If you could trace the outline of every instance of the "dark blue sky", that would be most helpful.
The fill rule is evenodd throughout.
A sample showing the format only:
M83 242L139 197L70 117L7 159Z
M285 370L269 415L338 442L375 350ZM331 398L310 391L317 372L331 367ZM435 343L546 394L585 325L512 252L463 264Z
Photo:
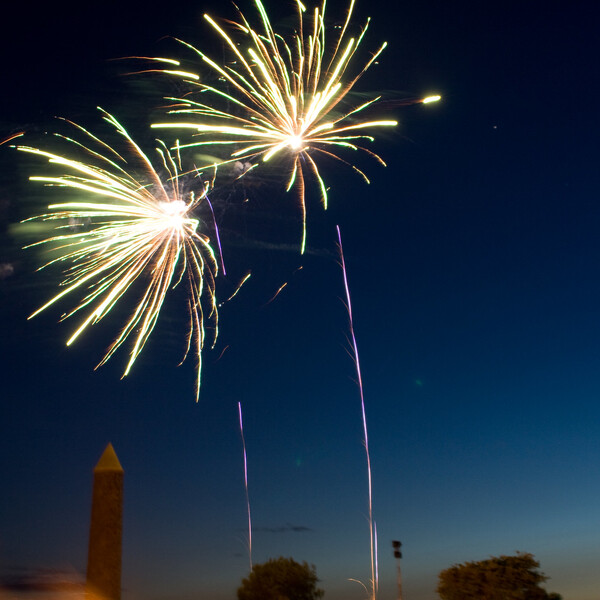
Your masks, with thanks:
M1 303L3 398L0 408L0 451L3 480L0 498L0 575L7 588L14 575L52 568L85 572L92 467L110 440L125 468L124 600L230 599L248 568L242 453L236 403L243 402L256 562L281 554L314 563L329 600L360 600L365 592L348 578L369 581L367 485L359 398L352 361L346 352L348 329L342 277L335 255L335 224L341 225L360 354L373 465L374 511L380 538L380 600L395 598L391 539L402 539L405 592L408 600L432 600L438 571L455 563L520 550L534 553L550 578L548 588L571 600L596 600L598 590L600 365L600 216L597 136L599 95L597 21L589 3L494 2L450 4L432 0L386 8L358 2L357 14L374 17L363 55L386 38L390 46L356 89L402 97L441 92L443 103L388 108L400 126L379 136L375 147L389 167L363 161L372 185L336 166L325 174L332 187L327 213L309 193L309 253L302 259L293 248L299 240L299 218L294 198L259 181L241 215L230 215L223 229L230 284L250 265L255 275L236 299L222 308L219 347L206 353L200 402L194 403L192 366L176 367L181 350L180 313L169 308L129 378L119 381L122 356L94 373L93 368L113 334L110 322L70 349L63 345L72 326L58 323L59 309L28 322L25 317L52 293L55 277L32 272L38 255L22 252L8 223L30 215L28 173L5 146L2 150L2 257ZM66 116L92 126L100 103L127 124L149 107L145 90L115 76L120 67L104 59L136 54L162 54L175 48L159 38L173 33L202 47L206 33L200 14L231 16L228 7L184 3L170 12L142 10L126 2L74 9L53 5L32 14L26 6L3 40L2 136L23 127L35 131L52 128L51 116ZM287 6L267 6L278 19L288 15ZM329 16L343 15L345 5L330 3ZM267 301L284 280L290 283L273 303ZM251 4L240 7L253 17Z

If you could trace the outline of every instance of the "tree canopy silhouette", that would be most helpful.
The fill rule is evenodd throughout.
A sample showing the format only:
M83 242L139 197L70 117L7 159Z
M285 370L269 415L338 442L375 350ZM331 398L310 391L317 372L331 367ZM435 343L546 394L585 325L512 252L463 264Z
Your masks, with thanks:
M491 557L485 560L455 565L439 573L437 591L442 600L562 600L559 594L549 593L539 585L549 578L539 571L539 563L532 554L517 552L516 556L509 556Z
M265 563L255 565L249 575L242 580L242 584L237 591L238 600L316 600L324 596L324 591L317 588L318 579L314 565L308 565L305 561L301 564L290 558L280 557L276 559L270 559Z

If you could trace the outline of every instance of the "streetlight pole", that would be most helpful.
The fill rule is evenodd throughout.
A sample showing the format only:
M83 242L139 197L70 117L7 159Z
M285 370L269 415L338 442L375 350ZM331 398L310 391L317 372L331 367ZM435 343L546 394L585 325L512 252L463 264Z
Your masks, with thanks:
M394 540L392 544L394 551L394 556L397 560L397 578L398 596L398 600L403 600L402 593L402 577L401 572L400 559L402 558L402 554L400 550L401 545L402 545L400 541Z

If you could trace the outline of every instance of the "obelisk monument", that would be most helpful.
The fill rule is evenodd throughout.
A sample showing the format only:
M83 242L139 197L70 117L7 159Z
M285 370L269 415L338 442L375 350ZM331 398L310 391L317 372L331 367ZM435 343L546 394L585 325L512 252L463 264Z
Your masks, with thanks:
M123 489L123 470L112 445L109 442L94 470L94 476L86 583L86 595L88 599L120 600L121 594L122 513Z

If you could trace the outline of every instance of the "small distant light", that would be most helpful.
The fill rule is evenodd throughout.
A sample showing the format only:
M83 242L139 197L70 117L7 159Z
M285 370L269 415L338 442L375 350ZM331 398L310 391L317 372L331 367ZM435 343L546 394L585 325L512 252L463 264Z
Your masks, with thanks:
M436 102L440 100L441 100L441 95L432 95L434 96L429 96L423 99L422 102L423 104L427 103Z

